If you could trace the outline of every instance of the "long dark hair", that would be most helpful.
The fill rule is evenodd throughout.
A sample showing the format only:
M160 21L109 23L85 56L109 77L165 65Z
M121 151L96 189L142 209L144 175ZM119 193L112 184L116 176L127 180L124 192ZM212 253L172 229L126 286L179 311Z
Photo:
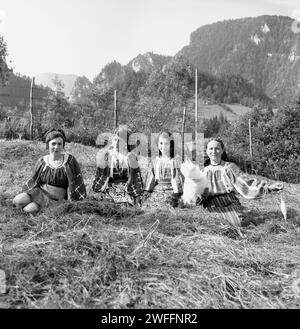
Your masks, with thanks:
M169 132L162 132L158 135L157 142L157 147L159 144L159 140L161 137L166 138L170 140L170 158L174 159L174 139L173 141L170 137L173 135ZM160 149L159 152L159 157L163 156L162 155Z
M212 141L215 141L219 143L223 151L222 155L221 156L221 160L226 161L227 161L228 157L226 151L225 152L225 147L224 143L221 138L217 137L213 137L209 139L206 145L206 149L207 149L207 145ZM206 157L204 161L204 166L206 166L210 165L210 160L208 156L206 154Z

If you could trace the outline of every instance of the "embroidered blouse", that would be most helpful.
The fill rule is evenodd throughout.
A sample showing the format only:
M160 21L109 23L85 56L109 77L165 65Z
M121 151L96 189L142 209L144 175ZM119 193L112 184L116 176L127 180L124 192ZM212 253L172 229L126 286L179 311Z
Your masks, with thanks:
M80 200L86 198L86 189L81 172L79 165L75 158L70 154L65 154L64 156L65 158L63 164L57 168L52 167L49 162L49 155L44 156L39 158L34 168L33 173L31 177L28 181L22 188L23 192L36 187L40 187L45 184L53 185L53 186L66 188L68 193L68 199L73 200Z
M146 178L145 191L152 192L157 184L162 183L169 183L172 188L174 193L183 193L183 177L180 171L180 161L176 158L156 157L153 161L150 169Z
M65 166L68 159L68 155L66 155L65 157L64 155L64 160L61 166L55 168L51 166L49 160L49 156L47 156L43 157L43 161L45 162L45 165L42 170L39 178L39 182L41 185L46 184L67 189L68 187L68 179Z
M207 195L209 196L229 193L233 191L237 191L239 193L244 197L248 199L254 199L262 196L268 192L268 183L249 176L241 171L234 163L222 161L219 165L209 165L203 169L203 174L205 175L207 187Z
M92 187L93 191L97 193L104 189L105 190L109 184L116 183L124 183L125 188L127 193L133 197L139 197L143 192L143 183L141 174L136 155L132 152L126 155L120 153L111 148L109 148L100 150L96 157L97 167L94 181Z

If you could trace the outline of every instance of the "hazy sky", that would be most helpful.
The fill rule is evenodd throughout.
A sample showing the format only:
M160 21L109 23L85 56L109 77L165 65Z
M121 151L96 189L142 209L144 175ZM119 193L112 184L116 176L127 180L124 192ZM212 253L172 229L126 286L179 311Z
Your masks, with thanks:
M190 33L203 25L226 19L273 14L300 18L300 0L294 0L123 0L0 0L0 30L4 36L14 71L30 76L45 72L64 73L71 73L79 75L84 75L91 79L108 63L115 60L124 65L139 54L151 51L155 53L166 55L174 55L183 47L189 43Z

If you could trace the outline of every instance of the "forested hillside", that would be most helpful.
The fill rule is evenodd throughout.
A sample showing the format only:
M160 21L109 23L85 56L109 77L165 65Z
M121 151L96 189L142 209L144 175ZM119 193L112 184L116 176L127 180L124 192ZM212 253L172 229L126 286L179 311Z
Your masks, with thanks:
M219 75L236 74L240 75L248 81L253 83L256 87L260 88L270 97L279 103L283 103L299 94L300 90L300 33L294 33L291 27L293 21L291 17L263 15L263 16L224 21L202 26L191 34L189 45L185 47L177 54L185 57L202 71L212 74Z

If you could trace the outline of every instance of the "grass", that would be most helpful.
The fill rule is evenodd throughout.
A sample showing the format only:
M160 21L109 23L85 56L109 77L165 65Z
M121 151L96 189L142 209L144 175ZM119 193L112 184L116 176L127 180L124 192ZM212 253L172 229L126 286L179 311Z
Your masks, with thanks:
M67 202L54 209L47 209L35 216L27 215L12 207L11 200L27 177L37 158L44 152L44 144L21 141L0 141L0 241L2 252L0 256L0 269L6 273L7 292L0 295L0 307L7 308L208 308L300 308L300 271L299 234L300 230L299 185L285 184L284 197L288 206L288 222L284 221L279 209L280 195L269 195L263 199L251 201L241 200L249 216L264 218L262 225L243 228L241 236L234 230L220 222L201 208L169 210L165 209L141 210L116 206L96 200L97 196L90 190L95 171L95 149L77 144L67 144L66 149L76 157L81 165L89 194L87 200L77 203Z
M226 106L231 109L230 110L225 110L222 106L217 104L209 105L204 104L200 102L199 103L198 109L199 117L201 117L207 119L211 119L216 116L220 116L222 113L229 121L233 121L237 120L240 116L245 114L252 110L251 108L243 106L244 105L238 104L223 104Z

